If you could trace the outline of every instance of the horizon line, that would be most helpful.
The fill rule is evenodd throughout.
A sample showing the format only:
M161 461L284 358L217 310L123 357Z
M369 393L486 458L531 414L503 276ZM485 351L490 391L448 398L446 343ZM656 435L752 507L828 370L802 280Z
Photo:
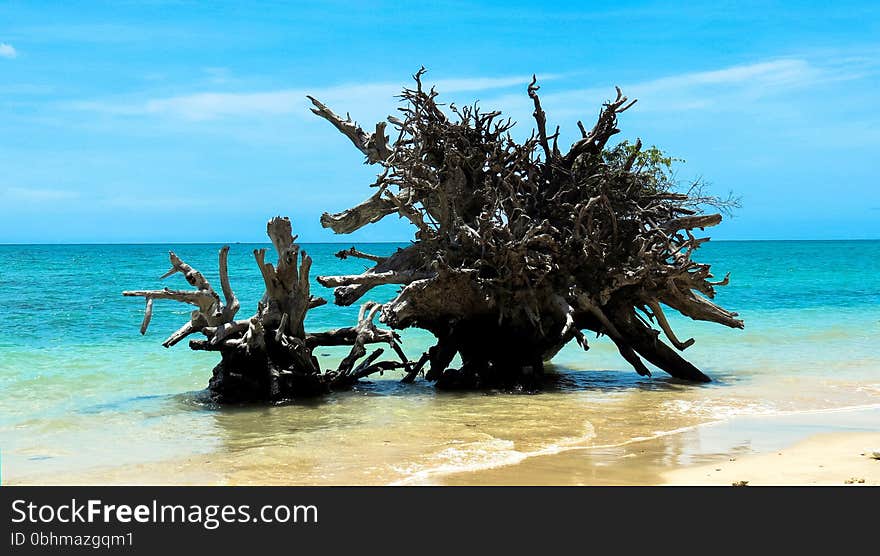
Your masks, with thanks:
M237 241L229 242L207 241L200 242L182 241L155 241L151 242L25 242L0 242L0 247L27 246L139 246L162 245L269 245L271 241ZM880 237L875 238L794 238L772 239L725 239L711 240L711 243L781 242L828 242L851 241L880 241ZM300 245L336 245L369 244L397 244L414 243L414 240L404 240L386 241L364 241L332 242L323 241L309 242L299 242Z

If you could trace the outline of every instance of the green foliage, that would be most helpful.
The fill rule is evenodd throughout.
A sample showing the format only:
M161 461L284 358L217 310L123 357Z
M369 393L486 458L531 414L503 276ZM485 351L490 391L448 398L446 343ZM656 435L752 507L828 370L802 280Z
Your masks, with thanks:
M684 160L670 155L653 145L648 148L640 147L635 144L631 144L626 140L612 147L604 149L602 154L603 160L610 168L623 170L631 157L635 156L630 172L639 176L645 193L658 193L672 191L676 184L673 167L677 163L684 163Z

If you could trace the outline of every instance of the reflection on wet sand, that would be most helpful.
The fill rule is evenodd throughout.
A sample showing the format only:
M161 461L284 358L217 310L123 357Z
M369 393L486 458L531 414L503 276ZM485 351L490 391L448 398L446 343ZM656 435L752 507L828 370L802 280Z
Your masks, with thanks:
M846 417L867 431L878 422L876 409L862 409L869 417L847 417L847 412L809 413L848 404L878 404L878 393L867 388L861 393L841 382L839 400L825 380L802 379L796 391L781 385L771 390L773 382L734 385L723 380L699 387L661 378L643 379L629 372L562 370L541 394L492 392L444 393L426 385L404 387L394 380L376 380L326 400L267 407L214 408L201 402L198 395L177 396L174 401L191 424L188 435L212 441L209 453L131 465L107 466L78 473L13 478L18 482L173 484L288 484L293 485L356 484L657 484L668 469L744 454L797 439L797 435L846 425Z

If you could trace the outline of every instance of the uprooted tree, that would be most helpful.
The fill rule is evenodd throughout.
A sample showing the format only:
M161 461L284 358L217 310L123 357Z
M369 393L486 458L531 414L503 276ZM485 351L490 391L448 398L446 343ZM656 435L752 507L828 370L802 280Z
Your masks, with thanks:
M382 168L369 199L339 214L323 214L321 223L339 234L349 233L394 213L411 221L416 230L413 244L384 259L373 258L376 266L360 275L317 277L322 285L335 288L335 303L348 306L379 284L402 284L399 295L382 306L380 320L396 330L414 326L430 331L438 340L426 355L430 365L425 377L446 388L528 384L543 372L543 364L572 339L588 349L583 329L609 336L625 359L641 375L651 374L642 358L677 378L706 382L709 378L662 341L651 323L656 322L674 348L684 351L694 340L678 340L663 312L663 304L693 319L743 328L736 315L709 301L728 278L713 283L709 265L692 261L692 253L709 238L696 238L692 231L719 224L722 215L703 213L705 206L725 208L732 201L703 196L699 186L679 193L669 171L672 161L655 148L642 150L641 142L605 147L617 130L617 116L633 105L618 89L615 100L605 103L592 130L577 122L581 136L566 153L558 149L559 127L550 135L534 78L527 91L534 105L535 132L520 144L509 133L514 124L496 111L482 112L477 105L442 109L435 90L422 88L423 68L415 76L415 89L403 90L402 118L388 117L398 137L390 144L381 121L371 134L310 96L314 113L330 122L366 156L366 162ZM447 368L457 353L463 362L459 369Z
M333 288L337 305L353 305L377 285L402 285L396 297L384 304L364 303L356 326L309 335L302 325L307 311L326 302L309 294L310 258L298 249L288 219L273 218L266 229L278 255L277 267L265 261L265 249L254 252L267 289L254 317L234 320L239 304L231 288L226 265L228 246L219 251L223 303L203 275L171 253L172 273L180 272L197 291L160 290L123 292L147 298L142 334L149 324L154 299L170 299L196 305L189 322L165 341L166 348L197 332L206 338L190 341L190 348L222 353L208 387L217 401L277 400L318 394L348 386L371 373L403 368L405 382L411 382L426 368L425 378L445 388L538 386L546 362L572 339L588 350L584 329L610 337L626 361L641 375L651 375L643 359L677 378L702 382L710 379L678 354L695 342L678 340L664 313L663 304L690 318L742 329L738 316L709 301L729 277L713 283L709 265L692 261L693 251L710 238L694 236L694 230L719 224L722 215L704 213L706 207L726 208L731 202L703 195L698 184L681 193L670 173L671 159L655 148L643 149L641 142L605 146L617 130L617 116L633 105L618 89L615 100L605 103L593 128L577 123L581 136L565 154L558 147L559 127L550 135L534 79L526 91L534 104L535 131L520 144L509 133L515 123L476 105L443 109L434 89L423 90L421 69L415 76L415 88L403 90L402 118L390 117L369 133L310 96L314 113L330 122L366 156L366 162L380 167L373 194L361 204L337 214L323 214L321 224L345 235L394 213L415 225L415 241L385 258L351 249L336 254L341 258L356 257L376 263L363 274L316 277L321 285ZM374 325L376 315L392 329L423 328L436 336L437 343L415 361L407 360L395 332ZM351 352L335 370L322 371L311 351L320 345L352 345ZM366 343L389 343L401 360L377 362L381 348L367 356ZM397 132L393 145L384 133L389 122ZM449 368L456 355L461 359L460 369ZM659 339L661 330L676 351Z
M123 292L123 296L142 297L147 301L140 333L145 334L151 320L154 300L168 299L196 306L189 321L162 343L168 348L196 332L206 338L189 341L190 349L220 352L222 360L214 369L209 389L214 400L219 402L276 401L323 394L335 389L347 388L360 379L371 374L410 365L399 345L397 334L390 330L377 328L373 320L380 306L372 303L363 304L356 326L312 334L305 333L304 322L308 310L326 303L324 299L310 295L309 273L312 260L295 242L289 218L275 217L268 222L267 232L278 256L276 265L266 261L266 249L254 249L255 261L261 271L266 290L255 315L247 319L234 320L240 304L230 284L227 265L229 246L224 246L219 253L219 273L224 302L203 275L170 251L171 268L162 279L179 272L195 290L140 290ZM322 371L312 352L316 346L352 345L351 351L334 370ZM384 353L381 347L367 356L366 344L388 343L400 357L400 361L375 361Z

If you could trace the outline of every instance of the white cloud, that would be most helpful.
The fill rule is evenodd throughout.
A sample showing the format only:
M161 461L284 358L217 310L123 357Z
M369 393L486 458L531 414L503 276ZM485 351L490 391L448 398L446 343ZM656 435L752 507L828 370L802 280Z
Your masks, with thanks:
M783 59L746 65L740 65L712 71L695 72L634 84L626 89L633 95L648 99L654 104L665 109L676 108L707 108L730 102L732 96L744 100L753 100L812 85L827 77L824 70L801 59Z
M527 84L531 81L531 76L518 77L482 78L446 79L433 82L427 79L424 80L427 86L436 85L438 91L442 93L450 93L492 90ZM562 77L556 74L547 74L540 77L542 82Z
M799 59L782 59L771 61L730 67L717 70L688 73L649 81L645 85L655 87L683 87L705 85L735 85L752 83L759 81L765 85L769 84L782 85L796 83L809 79L816 74L816 70L806 61Z
M280 91L253 93L202 93L150 100L139 106L131 107L134 113L159 114L179 117L188 120L207 120L225 117L245 115L250 116L267 116L287 114L304 104L304 92L297 90L282 90Z
M210 82L214 84L225 84L231 82L231 73L228 68L222 67L207 67L202 69L202 71L207 77Z
M785 94L826 82L858 77L841 67L835 68L821 67L803 59L792 58L767 61L751 64L733 66L716 70L684 73L620 86L630 98L640 98L638 111L661 111L708 110L750 103L776 95ZM614 89L610 86L602 89L594 88L548 95L548 104L560 104L563 111L582 110L584 100L595 102L608 97Z
M222 197L206 196L199 197L184 195L153 195L146 192L136 195L129 195L102 197L96 197L92 202L97 205L114 209L139 210L165 210L169 211L178 210L196 209L201 211L219 209L227 203Z
M5 58L12 59L17 57L18 53L16 49L10 44L6 43L0 43L0 58Z
M5 198L12 201L37 202L50 202L67 200L76 198L80 195L74 191L51 189L28 188L14 187L8 187L0 191L0 198Z
M97 101L79 102L71 104L75 109L102 112L114 115L159 115L191 121L202 121L233 117L266 117L292 114L308 116L306 95L312 95L336 110L356 109L358 117L367 121L374 118L383 119L388 107L392 108L401 89L400 83L364 83L311 89L293 88L270 91L241 93L207 92L152 99L140 102L119 102ZM424 78L425 87L436 86L438 91L447 94L460 92L489 91L527 84L530 80L530 75L489 78L458 78L433 81ZM558 77L550 74L541 78L548 80Z
M806 91L820 91L826 85L876 74L878 63L863 57L850 57L832 54L779 58L701 71L687 72L619 83L625 95L639 100L634 113L681 119L686 114L725 114L798 118L797 108L789 108L790 99ZM114 116L149 118L163 123L226 122L237 120L236 136L241 140L271 136L273 142L281 141L277 123L293 124L289 118L296 118L295 129L298 137L307 136L304 126L318 121L311 116L306 95L311 94L342 115L349 111L356 120L367 126L397 112L401 83L351 83L321 88L289 88L251 92L204 92L156 98L102 99L86 102L68 103L66 107ZM424 79L426 88L434 84L441 93L441 100L468 103L478 97L484 109L502 109L505 115L521 123L516 133L527 133L532 126L532 103L524 90L531 76L454 78L437 80ZM563 135L572 133L574 119L591 120L601 103L614 95L614 82L581 84L574 74L538 76L543 87L541 99L552 125L563 123Z
M758 107L763 101L783 99L794 92L823 84L860 78L867 72L864 63L851 63L839 59L823 61L822 65L800 58L784 58L705 71L680 73L647 80L619 84L624 94L639 101L634 109L640 114L655 113L673 114L684 112L743 111L750 107ZM558 90L545 86L541 98L544 109L555 121L566 122L573 118L590 119L602 102L614 96L614 81L606 85ZM517 93L484 99L483 105L487 108L499 108L504 110L506 116L531 125L532 103L526 95Z

